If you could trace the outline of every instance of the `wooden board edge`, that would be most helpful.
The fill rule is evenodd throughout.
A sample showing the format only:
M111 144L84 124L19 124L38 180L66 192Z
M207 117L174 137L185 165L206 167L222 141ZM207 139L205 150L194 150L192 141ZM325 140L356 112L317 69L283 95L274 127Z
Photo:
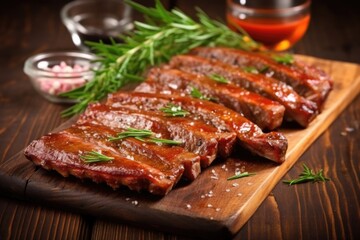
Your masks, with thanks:
M344 94L342 95L342 99L330 107L325 114L317 116L325 121L323 122L318 120L316 124L309 126L313 129L317 129L315 134L311 135L301 140L303 141L291 150L293 151L287 153L286 161L274 169L274 171L265 179L271 182L266 188L259 187L260 190L254 194L249 200L248 203L252 201L260 203L257 206L246 204L240 209L229 219L225 223L226 226L234 236L251 217L273 189L279 181L291 168L298 160L307 149L311 146L313 142L317 140L319 136L323 134L324 132L345 109L360 93L360 75L353 82L355 83L354 87L355 91L351 88L344 89ZM335 108L338 114L331 114L334 110Z

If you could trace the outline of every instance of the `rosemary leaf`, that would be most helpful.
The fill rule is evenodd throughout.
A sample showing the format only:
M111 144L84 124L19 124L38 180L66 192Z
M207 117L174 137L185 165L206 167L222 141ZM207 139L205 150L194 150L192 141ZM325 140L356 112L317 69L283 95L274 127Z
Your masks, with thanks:
M116 137L111 137L107 140L112 141L114 141L119 140L130 137L141 138L145 137L149 137L153 135L153 132L149 130L139 129L131 128L127 128L126 130L120 133L118 133Z
M228 84L229 82L229 80L225 78L225 77L218 74L212 74L208 76L209 78L219 83L221 83Z
M85 163L90 163L103 162L107 162L114 159L113 157L109 157L99 152L93 150L93 151L88 152L80 157Z
M137 137L138 140L146 142L156 143L161 144L176 145L180 145L183 143L178 141L172 140L159 138L151 137L147 138Z
M187 52L192 48L200 46L220 46L251 50L259 49L260 45L251 39L245 32L237 33L231 30L224 24L212 19L201 10L197 9L197 21L189 17L184 13L179 10L174 9L170 11L166 10L159 0L155 0L155 7L146 7L130 0L124 1L136 10L144 15L145 22L140 23L136 21L134 30L125 36L121 36L123 43L117 43L105 44L101 42L97 43L93 42L87 44L98 55L100 67L96 69L94 78L83 87L62 94L62 96L77 100L77 103L64 111L62 115L68 117L81 112L86 108L89 103L102 99L109 93L114 92L129 83L140 80L140 77L147 68L168 61L172 56Z
M316 173L304 164L303 163L303 168L304 168L303 172L299 175L299 178L290 180L284 180L283 183L290 185L298 184L302 183L311 182L318 182L322 181L323 182L331 180L323 175L323 169L320 170Z
M160 111L164 112L165 116L180 117L184 117L190 114L189 112L182 109L181 106L178 106L171 103L170 103L165 106L166 107L160 108Z
M248 73L256 74L260 74L259 73L258 69L253 66L246 66L248 67L243 67L242 70Z
M294 58L292 54L290 54L286 53L286 54L273 55L272 58L274 60L279 63L286 65L290 65L294 63Z
M208 97L204 95L203 94L198 88L194 87L192 87L190 93L190 95L194 98L195 98L203 100L212 101L216 101L217 99L213 97Z
M172 145L179 145L183 143L181 142L175 141L173 140L165 139L154 137L155 133L149 130L141 129L129 128L124 131L120 133L118 133L116 137L109 137L108 141L116 141L121 140L125 138L132 137L138 140L145 142L156 143Z
M229 180L233 180L241 178L246 177L253 175L257 175L255 173L243 172L244 173L237 174L226 179Z

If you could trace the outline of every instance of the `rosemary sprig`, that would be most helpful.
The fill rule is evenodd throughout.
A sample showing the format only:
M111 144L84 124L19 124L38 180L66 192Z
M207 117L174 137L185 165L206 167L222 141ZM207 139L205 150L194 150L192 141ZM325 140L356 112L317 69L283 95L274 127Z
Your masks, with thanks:
M191 87L190 95L194 98L195 98L203 100L212 101L216 101L217 99L213 97L208 97L203 94L199 89L195 87Z
M129 137L135 137L135 138L139 137L141 138L146 137L150 137L154 134L153 133L152 131L143 129L127 128L127 130L120 133L118 133L116 137L109 137L108 141L114 141L123 139Z
M277 62L285 65L289 65L293 64L295 60L294 59L293 55L291 54L286 53L286 54L273 55L272 58L273 60Z
M64 116L70 116L82 112L90 102L96 101L102 99L109 93L114 92L130 82L142 80L141 75L147 67L167 61L174 55L184 53L195 47L202 46L223 46L251 50L258 49L260 45L251 39L245 32L237 33L231 30L225 25L217 21L211 19L202 11L197 8L197 21L191 18L179 10L175 9L167 11L159 0L155 0L155 8L149 8L129 0L125 0L125 2L144 15L145 22L135 22L135 29L127 35L122 37L123 43L119 43L105 44L101 42L97 43L92 42L88 44L97 54L99 58L100 67L95 71L94 79L84 86L63 94L62 96L78 100L78 103L61 113Z
M178 145L182 144L181 142L167 139L165 139L154 137L155 133L149 130L142 129L128 128L126 130L120 133L118 133L116 137L111 137L107 140L112 141L114 141L121 140L125 138L132 137L138 140L145 142L157 143L164 144L174 145Z
M212 74L208 76L209 78L219 83L221 83L228 84L229 82L229 80L223 76L222 76L218 74Z
M244 173L237 174L226 179L229 180L233 180L241 178L250 176L255 175L256 175L255 173L243 172Z
M114 159L114 157L109 157L99 152L93 150L93 151L88 152L80 157L85 163L90 163L103 162L107 162Z
M316 173L304 164L303 163L303 168L304 168L303 172L299 175L299 178L291 180L284 180L283 182L289 185L300 184L300 183L311 182L316 182L323 181L321 182L329 181L330 179L323 176L323 169L320 170Z
M165 116L176 117L184 117L190 114L188 111L182 109L182 107L180 106L175 105L171 103L170 103L165 106L166 107L160 108L160 111L164 112Z

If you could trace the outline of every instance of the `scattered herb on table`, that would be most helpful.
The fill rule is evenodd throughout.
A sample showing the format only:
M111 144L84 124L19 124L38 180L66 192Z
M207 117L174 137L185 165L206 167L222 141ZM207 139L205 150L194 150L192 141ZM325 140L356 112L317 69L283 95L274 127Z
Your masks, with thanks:
M289 185L291 185L309 182L318 182L322 181L323 182L328 181L331 179L324 177L323 173L323 169L320 170L316 173L304 164L303 165L303 171L299 176L299 178L291 180L284 180L283 182Z
M165 139L154 137L155 133L149 130L130 128L128 128L128 129L120 133L115 137L111 137L110 136L109 141L114 141L121 140L125 138L132 137L138 140L145 142L157 143L173 145L178 145L182 144L182 142L166 139Z
M164 112L165 116L176 117L184 117L190 114L188 111L184 110L183 110L181 106L175 105L171 103L170 103L165 106L166 107L160 108L160 111Z
M71 116L83 111L90 102L97 101L105 97L109 93L117 91L118 89L131 82L143 81L141 74L150 66L156 65L168 61L172 56L187 52L191 49L200 46L222 46L250 50L259 49L260 45L251 39L243 30L239 33L232 31L224 24L210 18L201 10L197 8L197 21L191 18L177 8L170 11L166 10L159 0L155 0L155 8L146 7L129 0L124 1L136 10L144 15L145 22L134 22L135 29L128 34L122 37L123 43L117 43L114 41L110 44L92 42L87 44L92 48L99 58L100 67L95 72L94 80L90 81L84 86L62 94L62 96L77 100L79 102L62 112L63 117Z
M114 157L109 157L99 152L93 150L93 151L88 152L80 157L85 163L90 163L103 162L107 162L114 159Z
M233 180L241 178L248 177L253 175L257 175L255 173L243 172L244 173L240 173L235 175L228 178L226 179L229 180Z

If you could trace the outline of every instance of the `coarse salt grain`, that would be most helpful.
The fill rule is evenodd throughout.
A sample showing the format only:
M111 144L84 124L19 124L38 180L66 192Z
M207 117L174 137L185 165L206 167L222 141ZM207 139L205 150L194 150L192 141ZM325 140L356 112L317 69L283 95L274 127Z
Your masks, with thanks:
M189 209L191 209L191 205L190 204L186 204L186 208Z
M229 192L230 192L230 189L227 189L224 191Z
M220 208L216 208L215 211L219 212L221 209Z
M222 169L227 172L228 170L228 169L225 164L223 165L222 165L221 169Z
M88 67L82 66L77 64L72 67L68 65L63 61L58 65L54 65L52 68L46 67L42 69L48 71L51 76L44 78L45 77L36 79L38 83L41 90L51 95L58 95L61 93L69 91L74 89L80 87L85 84L86 81L84 77L78 75L78 73L83 71L88 70Z
M138 201L135 200L131 202L133 205L137 206L138 205Z
M234 187L238 187L240 185L237 183L233 183L232 186Z
M347 132L352 132L356 129L350 127L346 127L345 130Z
M208 204L207 206L208 208L212 208L214 206L212 204Z

